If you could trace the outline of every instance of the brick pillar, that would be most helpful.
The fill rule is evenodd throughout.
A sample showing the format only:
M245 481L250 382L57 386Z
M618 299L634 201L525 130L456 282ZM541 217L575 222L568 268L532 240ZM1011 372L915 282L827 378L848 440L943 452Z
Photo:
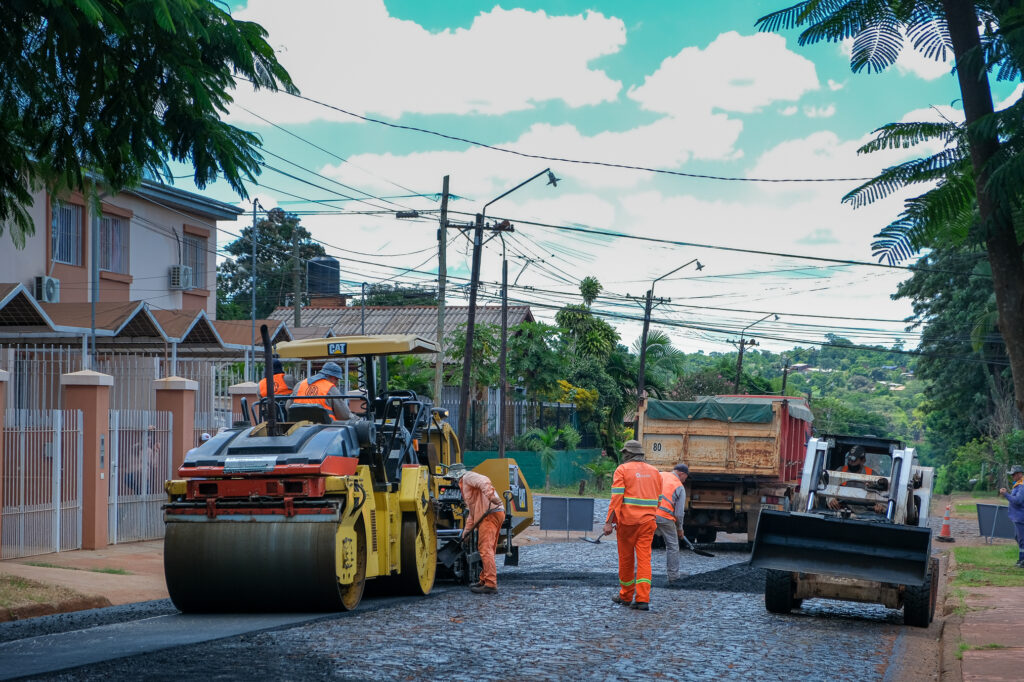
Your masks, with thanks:
M241 399L245 397L250 407L259 399L258 384L254 382L242 382L229 387L228 392L231 397L231 402L232 418L233 422L243 420L247 417L242 415ZM248 414L248 419L252 419L251 410Z
M81 492L83 509L82 530L82 549L99 549L108 545L109 439L109 395L113 380L112 376L87 370L61 375L64 409L82 411L83 463L83 488Z
M173 422L171 434L171 453L173 469L175 473L184 460L185 453L194 447L195 436L194 429L195 405L195 396L198 389L198 382L180 377L169 377L153 381L156 394L156 410L172 412Z
M3 437L5 420L6 398L6 383L9 379L9 373L4 370L0 370L0 482L3 482L4 454L4 439ZM2 509L3 503L3 486L0 484L0 509ZM0 524L0 546L2 546L2 524Z

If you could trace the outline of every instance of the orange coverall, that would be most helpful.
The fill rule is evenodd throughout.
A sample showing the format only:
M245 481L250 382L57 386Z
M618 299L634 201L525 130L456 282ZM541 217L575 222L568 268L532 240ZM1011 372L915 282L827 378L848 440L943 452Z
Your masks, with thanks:
M658 470L643 461L629 461L618 466L613 475L611 502L605 523L617 523L617 544L619 559L620 598L625 602L633 601L649 603L650 597L652 569L651 560L651 546L656 527L655 515L663 481Z
M478 531L478 550L481 556L482 568L479 580L489 587L497 588L497 580L495 555L500 530L506 516L501 506L501 500L489 478L476 472L467 472L458 482L468 508L463 537L467 537L475 526ZM492 508L498 511L487 513Z

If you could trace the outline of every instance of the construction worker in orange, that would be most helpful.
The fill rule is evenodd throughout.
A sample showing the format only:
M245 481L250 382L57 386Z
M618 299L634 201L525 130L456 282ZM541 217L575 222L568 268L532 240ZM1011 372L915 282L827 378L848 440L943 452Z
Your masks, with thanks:
M294 376L285 373L283 366L280 360L275 359L272 366L273 372L274 395L288 395L292 393L292 390L296 382ZM266 377L259 380L258 390L261 398L267 397L267 392Z
M337 386L339 380L344 378L343 370L336 362L328 361L323 366L320 371L303 380L295 389L294 393L297 397L289 402L289 407L296 404L316 404L327 410L333 420L340 421L351 419L352 415L345 399L340 399L343 395ZM335 397L339 398L329 400L324 397Z
M461 539L464 544L470 540L472 529L477 528L477 548L481 556L482 568L479 581L470 586L471 592L479 594L495 594L497 590L496 553L498 538L505 516L501 501L490 479L484 475L467 470L463 464L456 464L449 467L448 476L458 481L467 509L465 523Z
M609 510L604 527L604 535L610 534L614 527L617 531L620 592L612 601L639 610L649 610L652 571L651 546L656 527L656 512L662 489L662 479L658 470L645 462L642 444L636 440L628 440L622 450L622 462L614 471Z

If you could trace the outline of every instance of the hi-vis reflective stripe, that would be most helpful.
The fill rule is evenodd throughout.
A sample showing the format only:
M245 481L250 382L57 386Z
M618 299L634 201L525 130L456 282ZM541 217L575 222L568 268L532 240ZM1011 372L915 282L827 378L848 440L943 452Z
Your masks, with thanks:
M624 587L628 587L633 585L638 581L633 580L627 581L622 581L620 578L620 585Z
M612 487L611 490L611 494L623 494L626 488L622 487Z
M658 500L651 498L638 498L624 497L623 500L624 504L636 506L649 507L658 507Z
M637 583L642 583L651 584L651 580L649 579L639 579L639 578L634 581Z
M664 507L659 504L658 507L659 510L669 514L673 514L675 510L668 508Z

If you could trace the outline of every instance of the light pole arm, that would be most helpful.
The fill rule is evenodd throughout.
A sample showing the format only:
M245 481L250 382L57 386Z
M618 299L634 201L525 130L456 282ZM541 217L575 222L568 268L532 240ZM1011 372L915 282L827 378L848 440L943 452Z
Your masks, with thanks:
M695 258L688 262L665 274L657 278L652 281L652 290L655 283L684 268L693 263L697 262L698 259Z
M481 211L481 215L486 215L487 207L515 191L525 185L537 178L549 172L551 168L547 168L503 193L497 197L496 197L484 205Z

